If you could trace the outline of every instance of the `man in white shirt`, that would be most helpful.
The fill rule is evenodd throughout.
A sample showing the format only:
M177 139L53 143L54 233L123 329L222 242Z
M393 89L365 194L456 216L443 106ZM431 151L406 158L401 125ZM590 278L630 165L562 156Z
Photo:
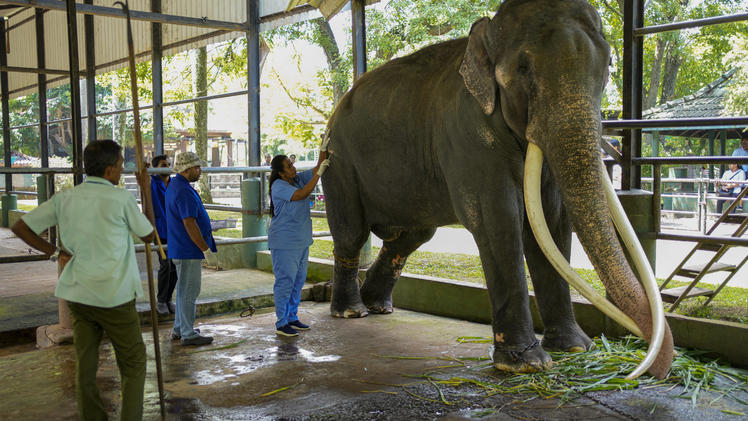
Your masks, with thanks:
M123 168L123 158L120 145L110 139L91 142L84 150L85 181L72 189L58 193L34 210L22 217L13 227L13 232L28 244L60 261L63 268L54 295L67 301L73 318L73 330L76 355L76 395L80 420L106 420L107 416L104 404L99 395L96 380L100 343L104 332L111 339L121 376L122 420L142 420L144 385L146 370L146 355L141 333L139 317L135 307L135 298L143 293L131 232L147 243L153 240L153 224L140 211L133 195L124 189L116 188ZM58 249L38 235L55 224L59 226L59 237L64 249ZM141 186L148 182L147 172L137 175Z

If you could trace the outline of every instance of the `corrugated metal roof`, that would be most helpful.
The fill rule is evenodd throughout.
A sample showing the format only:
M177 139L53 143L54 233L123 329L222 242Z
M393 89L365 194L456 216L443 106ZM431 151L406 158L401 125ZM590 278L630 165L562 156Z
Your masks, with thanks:
M730 117L734 116L726 108L724 103L725 97L734 81L733 76L739 69L735 68L723 74L720 78L706 85L694 93L685 96L665 103L642 112L642 119L684 119ZM694 127L674 128L663 130L652 129L647 131L658 131L664 134L686 137L706 137L709 132L719 129L725 130L727 138L740 138L743 127L722 126L710 128Z
M96 75L126 66L127 48L125 20L121 18L94 16ZM162 13L166 14L240 23L246 21L246 0L162 0ZM18 9L6 11L5 15L12 15L7 25L12 28L8 34L8 66L37 67L34 9L28 8L18 13ZM164 55L169 55L245 35L240 32L226 32L192 26L162 24ZM45 32L46 68L64 70L68 69L67 24L65 11L49 10L44 15ZM151 46L151 23L133 20L134 45L136 54L142 53L137 61L149 61ZM26 95L36 90L37 74L9 72L9 87L12 98ZM260 26L261 31L320 16L318 10L286 16ZM259 10L261 18L286 11L288 0L260 0ZM85 59L84 16L79 14L77 19L78 31L79 66L82 71L86 66ZM150 11L151 0L129 0L131 10ZM70 77L49 75L48 86L52 87L67 83ZM112 7L113 0L94 0L94 5ZM12 26L31 18L20 26ZM83 0L76 1L83 4Z
M732 115L726 110L724 103L725 95L728 91L729 87L733 82L731 78L736 73L737 67L725 73L721 77L705 86L693 93L685 96L665 103L659 106L643 111L642 116L643 119L659 119L725 117Z

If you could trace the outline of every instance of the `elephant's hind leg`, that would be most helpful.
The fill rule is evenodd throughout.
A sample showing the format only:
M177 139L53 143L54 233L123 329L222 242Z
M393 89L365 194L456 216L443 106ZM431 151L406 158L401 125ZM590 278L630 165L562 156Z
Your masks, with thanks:
M360 297L358 278L360 251L369 235L369 230L364 221L363 210L359 201L354 199L358 197L356 186L328 178L324 186L326 194L328 221L334 242L334 253L335 257L331 306L331 313L333 317L348 318L366 317L368 313ZM337 171L341 171L345 168L338 167L330 170L330 176L335 176ZM347 180L354 179L349 174Z
M406 262L407 257L422 244L427 241L434 235L436 227L429 227L395 232L392 237L384 239L379 255L374 263L367 271L365 280L361 290L361 296L364 304L371 313L388 314L393 312L392 292ZM376 228L375 233L379 234Z

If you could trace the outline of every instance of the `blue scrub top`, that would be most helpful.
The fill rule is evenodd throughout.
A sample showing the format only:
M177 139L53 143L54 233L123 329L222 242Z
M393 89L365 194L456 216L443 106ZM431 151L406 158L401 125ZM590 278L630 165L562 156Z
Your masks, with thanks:
M268 232L268 249L303 249L308 247L313 243L312 236L312 226L309 201L305 199L294 201L290 200L296 190L300 189L312 179L314 175L312 169L297 174L292 184L282 179L275 180L271 187L272 197L275 215L271 220Z
M151 192L155 226L162 244L167 243L167 235L166 208L166 201L165 197L166 193L166 186L160 176L156 175L151 175Z
M202 236L213 252L217 252L215 241L212 235L209 217L198 194L181 174L177 174L171 180L166 190L166 211L167 229L169 241L168 258L175 259L204 259L204 254L191 239L184 226L183 219L190 217L195 218Z

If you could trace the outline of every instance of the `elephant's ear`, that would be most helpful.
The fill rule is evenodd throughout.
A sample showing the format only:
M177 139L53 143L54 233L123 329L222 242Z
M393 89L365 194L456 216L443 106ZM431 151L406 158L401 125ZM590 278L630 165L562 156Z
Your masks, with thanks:
M495 107L497 87L493 73L493 65L486 49L486 42L488 31L490 27L490 19L486 18L482 18L474 23L471 29L466 50L459 71L462 76L468 90L478 102L486 115L492 114Z

